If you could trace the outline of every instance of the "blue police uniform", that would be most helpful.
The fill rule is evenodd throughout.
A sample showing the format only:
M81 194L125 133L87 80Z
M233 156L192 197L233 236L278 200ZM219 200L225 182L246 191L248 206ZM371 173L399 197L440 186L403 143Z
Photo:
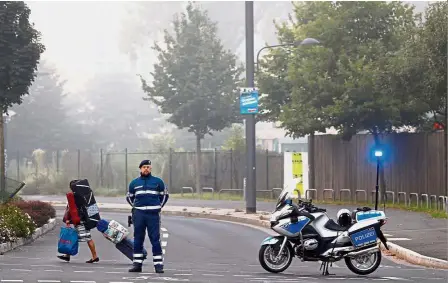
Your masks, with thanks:
M160 214L161 210L168 200L169 195L162 179L154 176L150 173L147 177L143 175L131 181L127 195L127 200L132 203L133 207L134 237L134 248L133 263L134 267L132 271L140 271L144 258L143 251L143 247L146 229L152 246L153 260L156 272L163 272L163 255L160 240ZM150 161L142 161L140 167L144 164L150 164Z

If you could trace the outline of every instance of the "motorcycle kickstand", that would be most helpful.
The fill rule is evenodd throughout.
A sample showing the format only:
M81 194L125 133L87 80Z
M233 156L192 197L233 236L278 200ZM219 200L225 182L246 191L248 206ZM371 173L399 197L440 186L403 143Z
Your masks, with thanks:
M332 267L332 262L322 262L322 264L320 269L321 271L323 267L323 271L322 274L323 276L336 275L334 274L330 274L328 270L328 269L330 265L330 263Z

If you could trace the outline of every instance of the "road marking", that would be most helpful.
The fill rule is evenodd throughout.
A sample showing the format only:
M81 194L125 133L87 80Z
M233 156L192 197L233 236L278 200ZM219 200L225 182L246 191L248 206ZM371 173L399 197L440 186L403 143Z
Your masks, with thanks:
M27 269L10 269L13 271L18 271L31 272L31 270Z
M174 276L191 276L194 274L174 274Z
M389 238L386 240L391 241L408 241L412 239L407 238Z
M39 283L55 283L62 282L60 280L38 280Z
M411 281L411 280L403 278L395 277L380 277L382 278L392 280L398 280L407 281Z
M95 271L74 271L72 272L85 273L92 273Z
M3 280L4 279L0 280L2 282L23 282L23 280L7 280L9 279Z
M113 274L121 274L126 272L122 272L116 271L117 272L113 271L111 272L106 272L104 273Z
M169 236L169 234L162 234L163 239L164 238L168 238Z
M163 227L161 227L161 229L163 232L167 232L167 229Z
M33 267L59 267L59 265L30 265Z
M108 283L134 283L132 282L118 282L111 281L111 282Z
M15 266L21 266L24 264L20 264L8 263L0 263L0 265Z
M72 283L96 283L96 281L69 281Z
M16 257L18 256L14 257L11 256L10 258L21 259L37 260L41 260L41 258L37 258L23 257Z
M222 277L225 275L219 274L201 274L204 276L211 276L218 277Z
M63 270L43 270L46 272L63 272Z
M239 277L250 277L253 275L234 275L232 276Z

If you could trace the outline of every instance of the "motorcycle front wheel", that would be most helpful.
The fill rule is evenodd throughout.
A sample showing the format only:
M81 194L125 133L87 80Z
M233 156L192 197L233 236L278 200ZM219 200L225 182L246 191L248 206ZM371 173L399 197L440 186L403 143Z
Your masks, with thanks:
M259 254L259 261L262 267L267 271L273 273L278 273L282 272L287 269L290 265L292 261L293 256L291 250L288 246L285 246L283 250L281 255L277 257L279 253L280 249L280 245L264 245L260 247Z
M345 258L345 262L348 268L353 272L359 275L367 275L373 273L380 265L382 257L381 251L376 251L378 252L368 254L366 255L360 255L352 258L348 257Z

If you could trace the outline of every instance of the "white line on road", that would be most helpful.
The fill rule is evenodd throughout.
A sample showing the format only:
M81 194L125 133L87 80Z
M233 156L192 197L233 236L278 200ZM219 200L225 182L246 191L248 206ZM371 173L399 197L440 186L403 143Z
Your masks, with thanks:
M108 283L134 283L132 282L118 282L111 281L111 282Z
M55 283L62 282L60 280L38 280L39 283Z
M391 241L408 241L412 239L407 238L389 238L386 240Z
M225 275L217 274L201 274L204 276L211 276L218 277L222 277Z
M85 271L81 271L83 270L79 271L74 271L72 272L83 273L92 273L95 271L89 271L91 270Z
M174 274L174 276L191 276L194 274Z
M27 269L10 269L13 271L18 271L31 272L31 270Z
M23 282L23 280L7 280L9 279L3 280L4 279L0 280L2 282Z
M96 281L69 281L72 283L96 283Z
M111 272L106 272L104 273L113 274L121 274L126 272L120 272L116 271L118 272L113 271Z
M232 276L239 277L250 277L253 275L234 275Z
M63 272L63 270L43 270L46 272Z

